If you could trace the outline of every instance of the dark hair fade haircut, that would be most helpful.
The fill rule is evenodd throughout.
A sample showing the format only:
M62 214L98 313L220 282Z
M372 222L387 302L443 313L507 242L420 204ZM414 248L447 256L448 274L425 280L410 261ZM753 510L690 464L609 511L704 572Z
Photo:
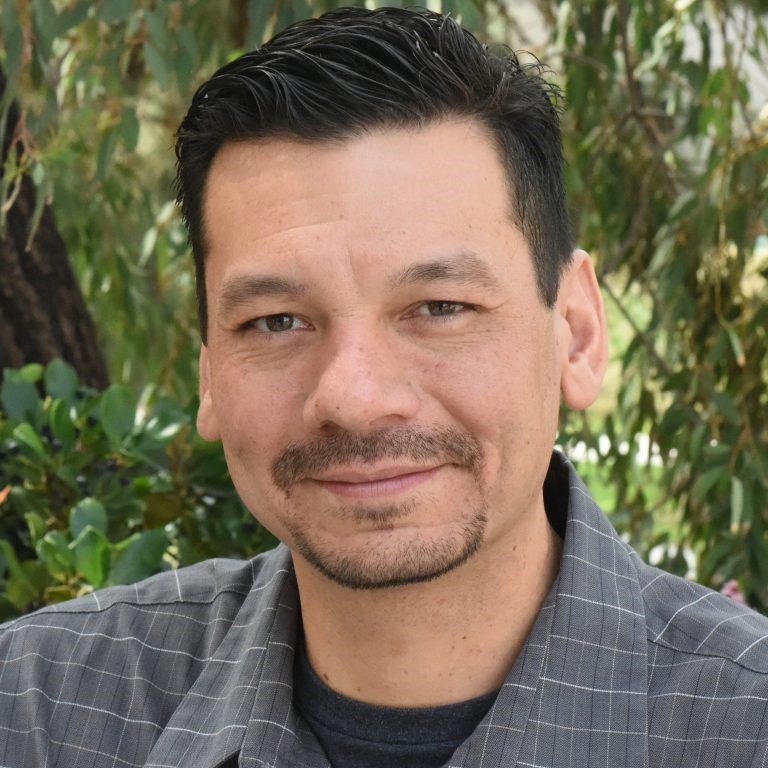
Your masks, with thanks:
M291 25L259 48L224 66L199 88L178 131L176 149L178 164L177 195L195 259L200 324L203 341L207 340L207 301L205 285L205 242L203 200L207 176L217 151L227 142L275 137L321 142L351 138L375 129L418 127L450 117L477 119L495 140L507 169L513 218L531 249L540 299L550 308L556 300L561 272L571 257L571 233L565 198L561 139L557 107L559 89L544 79L544 69L537 61L524 65L507 49L492 50L451 18L422 9L344 8Z

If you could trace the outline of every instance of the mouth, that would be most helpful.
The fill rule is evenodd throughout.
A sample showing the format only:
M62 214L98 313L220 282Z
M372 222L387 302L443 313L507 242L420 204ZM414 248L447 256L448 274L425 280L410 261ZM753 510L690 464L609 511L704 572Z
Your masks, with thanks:
M426 482L439 472L445 464L432 467L423 468L405 467L382 467L374 470L366 469L338 469L311 480L316 484L328 491L337 495L356 499L377 498L397 494L414 488Z

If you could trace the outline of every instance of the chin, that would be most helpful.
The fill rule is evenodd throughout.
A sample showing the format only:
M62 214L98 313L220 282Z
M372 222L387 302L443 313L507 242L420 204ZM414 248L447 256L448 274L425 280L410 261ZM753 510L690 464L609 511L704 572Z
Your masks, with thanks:
M357 590L374 590L423 583L435 580L464 564L479 550L484 540L487 521L484 509L457 530L433 540L420 540L382 541L378 535L354 552L347 546L343 551L312 540L300 530L291 531L291 548L323 576L344 587ZM379 527L385 537L389 534L383 525Z

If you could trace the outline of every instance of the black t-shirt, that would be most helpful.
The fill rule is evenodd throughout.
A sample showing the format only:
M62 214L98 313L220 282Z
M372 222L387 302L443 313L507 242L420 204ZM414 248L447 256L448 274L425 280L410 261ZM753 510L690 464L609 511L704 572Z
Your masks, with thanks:
M446 706L418 708L395 708L371 705L348 698L332 690L316 675L309 662L302 636L298 644L294 665L294 703L318 739L334 768L438 768L446 763L457 747L469 737L496 699L496 691L478 698Z

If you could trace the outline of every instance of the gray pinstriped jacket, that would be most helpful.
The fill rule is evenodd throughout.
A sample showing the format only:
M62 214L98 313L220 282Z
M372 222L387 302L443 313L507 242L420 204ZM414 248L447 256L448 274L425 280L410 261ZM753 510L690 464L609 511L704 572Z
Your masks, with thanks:
M50 607L0 628L0 766L7 768L123 768L130 766L213 768L239 753L241 766L264 768L329 768L326 757L292 705L292 671L298 600L288 550L284 546L247 562L218 560L157 576L135 586L111 588L67 604ZM447 764L451 768L768 768L768 620L713 592L647 566L620 539L565 459L570 491L570 505L560 573L492 709Z

